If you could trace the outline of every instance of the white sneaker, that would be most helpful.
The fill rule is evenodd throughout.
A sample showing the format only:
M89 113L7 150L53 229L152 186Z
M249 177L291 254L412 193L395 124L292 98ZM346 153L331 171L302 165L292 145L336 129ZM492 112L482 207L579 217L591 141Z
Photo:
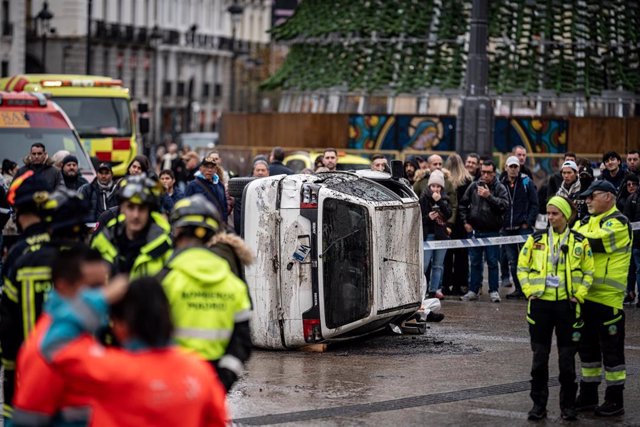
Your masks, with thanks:
M495 302L498 303L502 300L501 299L498 292L496 291L492 292L490 292L489 295L491 302Z
M462 301L471 301L478 300L478 296L475 292L471 291L468 291L465 295L461 296L460 299Z

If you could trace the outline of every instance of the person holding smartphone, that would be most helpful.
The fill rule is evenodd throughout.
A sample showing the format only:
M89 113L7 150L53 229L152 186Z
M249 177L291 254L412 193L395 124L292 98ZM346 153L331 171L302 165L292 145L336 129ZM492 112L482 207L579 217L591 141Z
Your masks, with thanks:
M496 179L496 164L490 160L484 160L481 166L481 176L468 187L459 205L459 211L465 230L470 237L482 238L498 236L503 224L503 218L510 205L506 187ZM499 271L498 273L499 246L493 245L469 248L470 264L469 291L459 299L463 301L478 300L478 294L482 285L483 275L483 254L486 254L489 273L489 297L492 302L500 302L498 287Z
M428 181L428 186L422 194L420 198L420 202L422 214L423 232L424 241L443 240L448 239L450 231L447 227L446 221L451 217L452 211L448 196L444 190L445 182L443 173L438 170L434 170L430 175ZM431 273L429 283L428 298L434 298L443 299L444 295L442 291L442 279L446 249L424 250L424 265L425 275L428 270L429 265L431 264Z

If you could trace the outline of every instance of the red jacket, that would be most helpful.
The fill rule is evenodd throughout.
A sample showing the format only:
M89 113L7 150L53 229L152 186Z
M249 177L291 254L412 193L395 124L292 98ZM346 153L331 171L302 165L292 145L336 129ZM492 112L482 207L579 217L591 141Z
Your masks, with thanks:
M14 407L13 424L18 425L40 425L47 418L56 425L64 425L68 423L75 423L75 425L84 421L88 425L98 425L90 422L96 412L92 399L67 387L62 377L48 365L39 348L40 343L51 323L51 317L44 312L36 323L35 328L22 346L17 359L17 374L16 390L14 398ZM99 425L109 426L114 424L103 423Z
M114 348L105 348L88 334L83 334L55 353L51 362L53 369L63 377L66 385L76 393L92 396L95 400L95 412L91 423L100 426L130 426L134 427L160 425L190 426L226 426L227 415L225 391L210 365L196 356L176 347L158 348L132 352Z

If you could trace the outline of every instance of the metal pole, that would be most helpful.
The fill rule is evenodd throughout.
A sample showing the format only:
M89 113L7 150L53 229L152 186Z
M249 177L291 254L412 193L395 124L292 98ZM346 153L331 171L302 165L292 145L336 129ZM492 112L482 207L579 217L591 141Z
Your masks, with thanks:
M230 89L230 111L235 111L236 85L236 25L234 21L232 24L231 48L232 52L231 63Z
M92 0L88 0L87 13L87 28L86 51L86 74L91 76L92 49L91 25L92 11Z
M489 7L488 0L473 0L472 13L470 24L469 54L467 64L465 94L462 99L462 103L458 114L456 136L456 150L463 153L476 152L482 156L491 156L493 149L493 106L488 94L489 59L487 54L488 34L488 17Z
M43 20L43 24L42 45L42 64L43 72L46 73L46 50L47 36L48 26Z

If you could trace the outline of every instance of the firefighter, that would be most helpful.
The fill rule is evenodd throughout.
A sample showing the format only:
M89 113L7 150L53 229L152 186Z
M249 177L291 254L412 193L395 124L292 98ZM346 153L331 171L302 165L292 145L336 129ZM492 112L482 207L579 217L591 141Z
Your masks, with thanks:
M125 177L120 182L118 191L119 209L117 216L109 220L92 239L91 246L99 251L102 255L112 266L112 274L128 273L132 278L156 274L162 269L172 252L172 243L169 235L170 227L165 218L158 212L160 197L162 191L159 183L143 175Z
M50 240L37 245L29 245L23 254L18 257L5 280L2 299L0 303L0 341L6 366L4 379L5 389L4 399L5 405L5 417L11 418L10 402L13 398L15 379L10 367L14 366L18 350L35 326L52 286L51 266L58 252L64 251L85 237L84 221L88 206L77 192L62 187L52 193L46 193L46 201L41 202L39 213L43 220L42 224L46 225ZM43 199L44 195L37 196Z
M232 273L227 262L205 246L210 239L222 226L222 216L213 205L202 195L194 195L176 202L171 217L176 250L161 275L162 283L170 303L176 330L176 341L180 346L196 351L215 368L227 392L242 372L243 366L250 356L251 344L249 324L251 306L247 286Z
M592 253L587 239L569 227L576 214L575 207L564 197L554 196L548 201L547 210L550 226L547 230L537 231L527 239L520 253L517 272L524 293L528 300L527 318L533 354L531 374L532 378L530 395L533 401L533 407L528 414L529 420L540 420L546 417L546 408L548 397L549 357L554 329L556 334L559 360L560 401L561 417L565 420L576 420L575 400L577 387L575 369L575 356L580 336L579 304L583 303L593 279L594 262Z
M616 207L616 189L609 181L597 180L580 196L585 197L589 214L573 227L588 239L594 255L595 270L593 283L586 296L582 311L584 322L584 329L579 348L581 362L582 378L576 406L578 410L595 410L595 414L601 416L614 416L624 414L623 393L626 376L624 349L625 327L625 317L623 306L631 254L632 230L629 221ZM603 364L606 384L604 403L598 407L598 387L601 381Z

